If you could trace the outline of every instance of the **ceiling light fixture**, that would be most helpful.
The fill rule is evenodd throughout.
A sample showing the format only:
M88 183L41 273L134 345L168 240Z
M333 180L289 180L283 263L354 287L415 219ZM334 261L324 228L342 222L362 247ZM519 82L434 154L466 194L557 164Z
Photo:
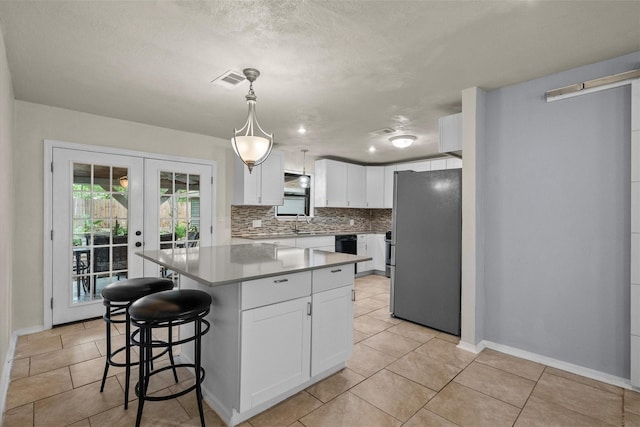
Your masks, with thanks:
M302 135L304 135L307 131L302 125L298 128L297 132Z
M301 188L309 188L310 184L310 176L306 175L305 168L306 151L307 153L309 149L302 149L303 157L303 169L301 177L300 175L299 181Z
M257 120L255 108L257 98L253 90L252 83L259 77L260 73L257 69L248 68L243 70L246 79L250 81L249 93L245 96L248 106L248 117L246 122L241 129L234 129L234 135L231 140L233 148L236 154L247 166L250 173L254 167L262 163L268 158L273 146L273 135L264 131L259 124Z
M392 144L396 147L399 148L406 148L413 144L413 142L417 139L416 136L410 135L397 135L399 136L394 136L390 138L389 139Z
M371 154L372 153L376 151L376 148L373 146L370 146L368 150Z

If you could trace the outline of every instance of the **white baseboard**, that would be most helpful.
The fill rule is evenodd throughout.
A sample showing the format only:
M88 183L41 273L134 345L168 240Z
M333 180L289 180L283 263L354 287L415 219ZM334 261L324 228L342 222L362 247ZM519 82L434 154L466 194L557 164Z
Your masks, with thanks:
M480 342L480 343L475 345L470 343L465 342L461 340L457 346L459 348L463 350L471 352L477 354L479 353L485 348L484 341Z
M466 346L474 347L481 350L487 348L524 359L569 372L626 389L634 389L631 385L630 380L563 361L501 344L484 340L475 346L465 343L464 347L459 344L459 348L467 350Z
M16 331L14 331L10 339L5 358L5 362L3 365L0 380L0 423L6 407L6 400L15 352L16 344L19 336L41 331L45 328L41 326L30 327Z

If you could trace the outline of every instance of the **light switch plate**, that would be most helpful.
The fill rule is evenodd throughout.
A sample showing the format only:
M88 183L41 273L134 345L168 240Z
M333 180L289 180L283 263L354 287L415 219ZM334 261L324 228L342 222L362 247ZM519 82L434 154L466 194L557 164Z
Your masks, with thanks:
M257 228L262 227L262 225L261 220L253 220L252 222L252 226L253 228Z
M349 222L352 227L354 225L354 221L352 218Z

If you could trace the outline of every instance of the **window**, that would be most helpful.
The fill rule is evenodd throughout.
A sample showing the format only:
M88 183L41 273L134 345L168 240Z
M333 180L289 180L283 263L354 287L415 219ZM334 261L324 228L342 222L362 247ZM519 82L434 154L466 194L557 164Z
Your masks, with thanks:
M310 217L310 188L301 188L300 181L301 174L291 173L285 172L284 195L284 205L280 206L276 206L276 217L294 217L300 213Z

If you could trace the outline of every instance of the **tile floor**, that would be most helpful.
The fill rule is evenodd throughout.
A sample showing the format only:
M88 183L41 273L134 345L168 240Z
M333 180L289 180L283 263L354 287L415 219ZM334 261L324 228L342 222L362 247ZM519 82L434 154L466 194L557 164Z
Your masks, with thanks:
M640 426L640 394L490 350L475 355L455 348L458 338L388 316L389 280L379 275L356 279L354 351L344 370L314 385L244 423L241 427L286 426L368 427L387 426L592 426ZM2 426L130 426L134 424L137 402L132 397L128 412L122 408L124 375L122 369L111 371L103 393L99 392L105 352L104 328L102 320L95 320L20 337L17 346ZM191 393L176 400L146 403L142 424L149 426L199 425L196 402ZM158 393L178 390L189 385L193 379L187 371L180 371L178 385L173 382L169 370L166 376L159 375L151 385L151 390ZM214 412L206 408L207 426L224 426ZM124 336L115 331L115 342L122 342Z

